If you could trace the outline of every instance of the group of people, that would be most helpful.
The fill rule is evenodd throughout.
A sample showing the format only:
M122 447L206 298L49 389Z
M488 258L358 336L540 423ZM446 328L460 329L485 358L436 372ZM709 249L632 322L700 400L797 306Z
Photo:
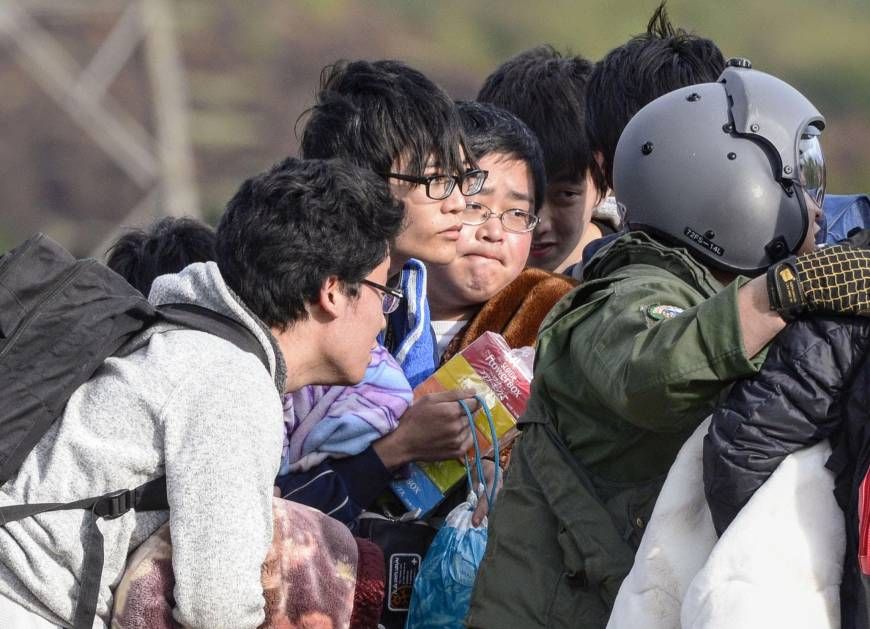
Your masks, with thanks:
M798 90L738 59L727 62L714 42L671 26L662 5L643 32L594 63L541 45L509 59L486 78L475 101L456 102L423 74L399 61L342 61L326 68L314 103L303 117L300 153L241 183L214 230L195 221L166 219L118 240L106 263L155 305L206 307L248 330L264 360L219 336L166 321L149 326L113 354L69 399L61 415L0 489L0 506L61 502L137 487L165 475L167 509L132 510L110 519L82 509L48 511L0 526L0 625L5 627L108 626L121 605L128 628L132 596L125 571L129 554L162 530L171 546L171 573L164 612L182 627L256 627L269 621L265 560L279 540L278 510L305 505L308 540L356 533L364 510L398 515L388 487L413 462L461 458L473 444L465 410L479 405L470 389L414 396L413 389L484 332L499 332L512 348L535 346L534 380L520 435L508 458L484 460L482 486L492 485L497 465L507 469L493 512L482 491L473 522L490 530L466 622L472 628L605 627L667 474L685 440L713 412L703 463L709 503L720 533L787 453L834 435L843 445L841 502L851 531L843 578L843 627L868 627L867 576L857 548L866 542L858 490L869 462L864 451L867 320L841 315L870 315L870 250L861 238L817 250L816 241L825 190L825 164L819 141L826 120ZM362 614L366 545L349 545L355 576L323 564L323 579L356 583L334 625L377 626L377 616ZM95 518L103 536L103 562L93 618L78 610L87 555L83 541ZM291 622L303 627L304 608L286 603ZM283 599L294 600L294 583L287 583Z

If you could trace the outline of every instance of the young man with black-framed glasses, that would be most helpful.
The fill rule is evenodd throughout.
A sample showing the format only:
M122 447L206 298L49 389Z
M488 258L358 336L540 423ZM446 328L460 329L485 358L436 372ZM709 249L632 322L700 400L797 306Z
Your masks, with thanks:
M443 90L419 72L398 61L342 61L325 69L314 106L307 113L301 139L301 153L308 158L343 158L378 173L389 185L394 198L405 206L405 225L391 247L390 279L382 287L385 311L391 309L383 343L399 363L412 387L433 373L437 361L426 293L426 263L445 264L454 259L468 195L477 194L487 178L468 155L454 104ZM320 486L302 501L323 509L317 502L320 496L347 496L349 506L335 516L348 523L386 489L394 471L412 460L441 460L461 455L472 443L467 421L456 400L464 399L474 408L477 402L461 391L422 397L404 414L398 428L356 455L323 463L336 473L320 476ZM400 290L404 298L397 304L386 303L396 299L391 290Z

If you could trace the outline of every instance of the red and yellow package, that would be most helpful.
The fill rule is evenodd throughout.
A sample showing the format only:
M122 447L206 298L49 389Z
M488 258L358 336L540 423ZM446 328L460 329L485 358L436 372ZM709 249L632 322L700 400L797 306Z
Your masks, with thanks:
M414 390L415 399L425 394L447 390L466 389L472 390L483 399L489 409L495 426L500 448L510 443L517 434L516 423L525 410L530 392L530 370L524 367L502 337L496 333L486 332L446 363ZM420 515L425 514L440 502L448 491L466 476L464 462L449 460L437 462L411 464L411 478L393 482L393 490L409 510L420 510ZM485 414L481 408L473 416L482 455L492 452L491 433ZM468 455L473 458L473 449Z

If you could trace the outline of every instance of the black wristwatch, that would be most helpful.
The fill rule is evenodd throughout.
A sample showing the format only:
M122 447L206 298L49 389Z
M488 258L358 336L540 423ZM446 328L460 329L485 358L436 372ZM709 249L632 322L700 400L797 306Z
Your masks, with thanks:
M794 256L773 264L767 271L767 286L770 305L770 309L776 311L785 321L791 321L797 318L805 311L806 305Z

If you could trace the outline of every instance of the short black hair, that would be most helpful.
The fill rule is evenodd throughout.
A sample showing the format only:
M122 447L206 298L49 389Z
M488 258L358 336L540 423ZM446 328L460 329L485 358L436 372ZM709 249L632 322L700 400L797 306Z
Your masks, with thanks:
M490 103L459 101L457 106L465 135L468 148L478 160L490 154L504 154L523 161L527 164L533 179L534 206L536 210L540 208L545 195L546 179L542 150L536 137L529 127L513 114L502 108Z
M674 27L669 20L663 1L654 12L647 26L646 32L633 37L626 43L612 50L597 63L590 79L587 92L586 127L592 150L602 153L603 161L601 168L593 167L593 177L601 195L613 186L613 160L619 137L630 119L645 105L662 95L685 86L716 81L724 68L725 61L721 51L713 41Z
M342 158L382 175L392 170L396 161L400 159L407 174L422 176L429 160L433 158L436 166L448 173L459 174L465 171L468 159L463 160L462 151L467 153L461 127L453 102L444 91L420 72L399 61L385 60L371 62L362 61L340 61L323 69L315 104L299 118L306 117L301 140L301 155L306 158Z
M196 220L189 218L163 217L144 230L138 229L130 231L121 236L107 251L107 266L125 278L129 283L146 296L149 294L152 283L160 275L178 272L191 263L211 261L215 260L215 235L211 228Z
M543 151L547 180L577 180L584 177L593 160L585 132L585 102L588 80L593 67L591 62L580 56L564 56L549 45L542 45L518 54L505 62L486 78L477 96L478 101L493 103L513 113L526 123L537 136Z
M390 245L403 225L404 207L393 199L385 182L371 171L340 160L304 160L288 158L268 171L246 180L228 203L217 230L217 264L226 283L259 318L269 326L281 329L307 318L306 302L315 301L325 280L334 275L343 283L345 291L352 296L357 295L358 283L387 257Z

